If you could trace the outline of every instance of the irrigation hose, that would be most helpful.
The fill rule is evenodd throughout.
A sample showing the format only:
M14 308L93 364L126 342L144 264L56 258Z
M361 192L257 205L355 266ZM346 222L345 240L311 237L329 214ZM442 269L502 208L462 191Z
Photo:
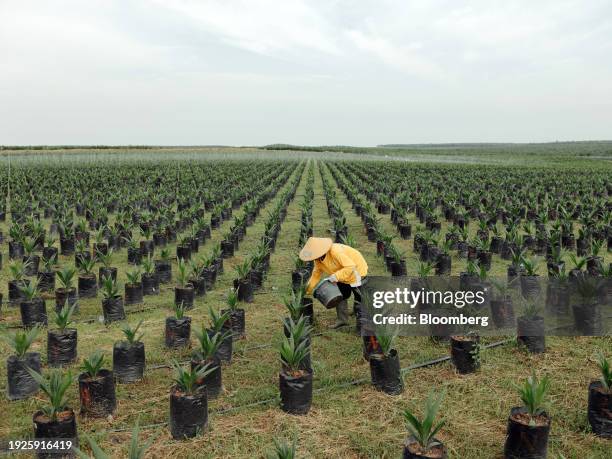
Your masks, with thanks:
M247 403L233 407L211 410L210 413L220 415L258 406L260 406L278 402L279 396L271 398ZM329 385L313 390L313 393L318 393L362 385L370 382L370 378L361 378L338 384ZM424 362L413 364L401 369L400 371L403 375L409 371L432 366L451 360L451 356L444 356ZM506 339L483 346L483 349L489 349L501 346L513 342L513 339ZM158 423L143 425L140 426L141 429L147 429L165 426L167 422ZM101 432L122 432L131 431L132 427L110 429Z

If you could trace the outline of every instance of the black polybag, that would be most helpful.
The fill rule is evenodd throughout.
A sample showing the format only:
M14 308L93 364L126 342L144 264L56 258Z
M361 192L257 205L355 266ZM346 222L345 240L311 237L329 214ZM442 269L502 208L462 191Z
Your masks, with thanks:
M39 384L35 381L27 370L28 367L37 372L41 373L41 361L39 353L31 352L25 354L23 358L12 355L7 358L7 378L8 382L7 389L7 396L9 400L17 400L26 398L36 393L39 389Z
M132 344L126 341L119 341L114 344L113 349L113 372L117 381L121 383L131 383L139 381L143 378L145 366L145 347L143 342L136 342Z
M306 414L310 409L312 402L312 387L313 373L308 371L304 372L299 376L292 376L282 371L279 374L279 385L281 400L281 409L286 412L293 414Z

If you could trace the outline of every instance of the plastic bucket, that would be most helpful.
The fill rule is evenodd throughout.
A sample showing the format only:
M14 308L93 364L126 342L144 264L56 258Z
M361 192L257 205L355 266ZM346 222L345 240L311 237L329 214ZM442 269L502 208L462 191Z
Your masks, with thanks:
M314 292L314 297L324 305L328 309L334 308L343 300L343 296L336 284L324 279L315 287Z

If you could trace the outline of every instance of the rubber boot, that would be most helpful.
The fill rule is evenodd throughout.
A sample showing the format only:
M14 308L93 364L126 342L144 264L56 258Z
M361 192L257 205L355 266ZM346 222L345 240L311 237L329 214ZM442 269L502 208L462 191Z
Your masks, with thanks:
M349 325L348 320L348 305L347 300L342 300L336 307L337 319L335 324L333 327L334 329L338 329Z

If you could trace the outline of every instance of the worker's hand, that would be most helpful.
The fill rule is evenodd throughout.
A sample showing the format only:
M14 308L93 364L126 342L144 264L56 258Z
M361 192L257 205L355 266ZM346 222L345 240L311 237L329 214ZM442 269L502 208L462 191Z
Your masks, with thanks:
M335 275L333 275L328 277L324 280L326 280L334 284L338 283L337 282L337 279Z

